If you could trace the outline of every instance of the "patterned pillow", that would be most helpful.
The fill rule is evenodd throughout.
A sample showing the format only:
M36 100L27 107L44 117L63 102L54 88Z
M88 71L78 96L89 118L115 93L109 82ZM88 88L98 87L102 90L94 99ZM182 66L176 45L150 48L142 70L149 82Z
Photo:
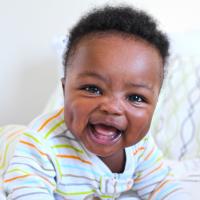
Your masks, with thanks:
M184 159L194 158L200 155L200 122L199 124L200 116L200 59L196 57L189 57L187 58L179 56L174 56L169 63L168 73L163 86L157 108L152 123L151 130L158 144L168 158L181 160Z

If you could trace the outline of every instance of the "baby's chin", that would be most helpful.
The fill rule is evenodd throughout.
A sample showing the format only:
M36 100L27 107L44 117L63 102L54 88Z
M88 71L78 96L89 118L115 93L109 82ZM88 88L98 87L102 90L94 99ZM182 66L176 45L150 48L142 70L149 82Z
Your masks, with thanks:
M90 152L93 154L94 154L99 157L102 158L112 157L114 155L118 152L124 149L125 147L120 144L120 143L113 145L98 145L93 143L92 145L87 143L83 143L84 147Z
M90 150L87 148L89 151L101 159L102 159L106 158L111 157L116 153L119 152L117 150L115 151L111 150L113 151L107 151L103 152L100 150L101 151L95 150L90 149L92 150Z

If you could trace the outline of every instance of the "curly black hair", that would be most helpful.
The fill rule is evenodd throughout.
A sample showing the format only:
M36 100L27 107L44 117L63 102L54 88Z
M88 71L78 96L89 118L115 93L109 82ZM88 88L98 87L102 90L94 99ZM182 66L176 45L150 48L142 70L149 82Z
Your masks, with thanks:
M163 32L158 29L156 21L144 11L133 8L129 6L106 6L99 9L95 9L84 16L80 20L71 30L69 33L67 46L64 54L63 61L65 68L67 67L70 56L72 55L79 41L86 36L93 34L103 34L111 32L114 32L126 35L130 37L135 37L140 38L145 41L146 41L157 49L161 56L163 61L164 66L169 55L169 41L167 37ZM66 68L65 71L66 74Z

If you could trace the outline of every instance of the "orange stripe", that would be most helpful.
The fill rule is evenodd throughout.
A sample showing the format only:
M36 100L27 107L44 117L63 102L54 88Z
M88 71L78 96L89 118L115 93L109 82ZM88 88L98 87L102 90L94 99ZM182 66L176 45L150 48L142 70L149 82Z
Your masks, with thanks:
M70 158L79 160L84 163L92 165L93 164L89 161L84 160L77 156L67 155L57 154L59 155L55 155L58 157L63 158Z
M54 115L46 120L39 128L37 131L41 131L48 123L60 115L64 110L64 108L60 109L62 110L58 110L60 111Z
M139 152L145 149L143 148L145 147L139 147L139 148L133 151L133 155L135 155Z
M144 159L145 160L146 160L150 157L153 152L155 148L154 146L153 148L150 152Z
M30 176L29 173L28 175L18 176L10 179L4 180L5 183L10 182L17 179L24 178Z
M181 188L177 188L179 189L176 189L166 195L163 199L163 200L167 198L167 197L173 193L178 191L183 189Z
M161 190L161 188L169 182L171 181L169 180L167 180L161 184L152 194L149 199L152 199L155 194Z
M147 188L153 185L155 185L155 183L151 183L151 184L145 186L137 189L138 192Z
M140 180L153 173L158 170L162 167L163 163L161 163L158 167L151 171L149 173L142 177L138 178L135 179L135 182L139 182Z
M3 181L6 183L13 181L17 179L25 178L29 176L37 176L43 179L51 185L55 186L46 178L38 175L31 174L27 174L25 175L19 176L5 180Z
M22 133L24 129L20 129L22 130L18 130L10 134L9 135L7 138L8 139L14 136L20 134L18 133Z
M36 149L40 154L44 156L49 156L47 154L41 151L34 145L28 142L21 140L20 139L20 143L22 143L26 145L31 147L32 148Z

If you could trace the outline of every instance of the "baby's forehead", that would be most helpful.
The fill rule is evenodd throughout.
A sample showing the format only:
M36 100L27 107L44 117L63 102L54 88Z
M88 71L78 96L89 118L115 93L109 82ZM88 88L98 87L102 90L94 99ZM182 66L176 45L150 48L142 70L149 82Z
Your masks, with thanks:
M69 64L68 70L70 74L70 68L80 71L81 70L85 70L85 68L90 67L90 71L91 69L96 66L95 70L101 70L109 65L108 69L111 73L110 68L115 68L115 70L128 71L130 66L134 63L142 67L141 62L146 63L145 65L153 66L152 62L157 70L156 73L162 80L163 75L162 74L163 72L161 68L163 68L162 59L157 49L147 42L137 37L132 37L124 35L117 33L112 33L107 33L90 35L81 39L77 44L71 57L71 68ZM109 71L105 71L106 74Z
M124 41L126 41L126 45L128 49L129 45L130 44L134 45L133 42L135 43L139 43L141 47L150 47L149 50L152 51L152 48L160 54L158 49L150 43L142 38L135 35L125 33L117 31L109 31L107 32L97 32L88 34L80 38L74 44L72 48L72 55L73 55L78 51L83 48L87 47L88 48L89 47L93 49L97 46L100 48L104 49L107 48L115 48L115 46L124 46ZM114 45L109 45L112 43ZM128 40L128 44L127 42Z
M162 59L157 49L153 47L146 42L137 38L123 37L119 34L115 35L111 34L106 34L99 36L92 36L85 38L77 44L72 60L73 66L77 68L77 66L96 66L107 67L106 65L113 67L117 70L119 68L127 71L131 66L136 65L140 66L149 65L153 63L157 66L162 66ZM121 67L125 66L124 69Z

